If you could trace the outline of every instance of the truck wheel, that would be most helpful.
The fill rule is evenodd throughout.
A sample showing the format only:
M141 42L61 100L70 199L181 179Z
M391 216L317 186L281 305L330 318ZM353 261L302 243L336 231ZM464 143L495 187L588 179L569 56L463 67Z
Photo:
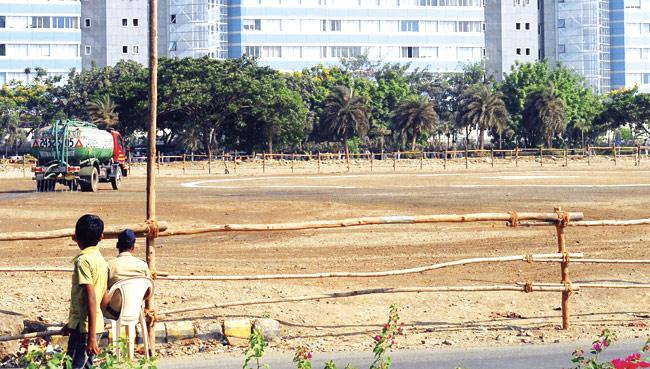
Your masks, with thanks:
M90 176L86 176L82 177L82 181L80 183L81 191L84 192L96 192L98 189L99 178L99 174L97 168L93 167L92 171Z
M111 183L113 190L119 190L120 186L121 188L122 179L121 170L119 167L115 172L115 176L111 178Z

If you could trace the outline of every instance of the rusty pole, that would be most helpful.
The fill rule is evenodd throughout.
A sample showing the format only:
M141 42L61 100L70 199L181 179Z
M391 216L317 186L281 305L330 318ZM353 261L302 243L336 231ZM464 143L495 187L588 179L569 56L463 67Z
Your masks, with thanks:
M563 254L563 260L561 264L561 274L562 282L567 290L562 292L562 329L565 330L569 329L570 325L569 316L569 299L571 294L570 287L571 284L569 276L569 262L568 253L566 245L566 238L565 231L568 221L568 217L566 213L562 211L561 206L554 209L558 215L558 221L556 226L558 245L558 253Z
M147 208L146 213L147 221L155 227L156 211L156 200L154 167L156 156L157 126L157 102L158 98L157 94L158 80L158 48L157 11L158 4L157 0L149 0L149 99L148 103L149 107L148 152L147 164L146 203ZM148 313L147 323L151 356L155 356L155 303L154 298L151 294L145 301L145 308ZM146 259L151 275L155 280L156 272L155 241L156 232L149 232L146 241Z
M516 167L518 167L519 157L519 150L518 145L515 149L515 163Z

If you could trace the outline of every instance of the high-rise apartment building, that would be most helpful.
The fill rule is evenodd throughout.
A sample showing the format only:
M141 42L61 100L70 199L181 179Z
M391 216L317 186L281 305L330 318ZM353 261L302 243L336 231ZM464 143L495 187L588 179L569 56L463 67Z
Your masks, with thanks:
M539 0L541 25L541 57L548 59L552 66L560 63L564 66L572 69L584 77L596 93L605 93L611 90L610 44L610 27L609 0Z
M146 65L148 60L148 0L94 0L90 1L82 1L81 14L81 26L82 30L81 49L83 68L87 69L93 66L101 67L113 65L122 60L133 60Z
M505 73L509 72L516 62L526 63L538 60L540 56L539 48L538 15L537 0L522 0L518 1L508 0L485 0L485 31L486 57L489 70L499 82Z
M45 70L49 76L66 76L72 68L81 69L80 47L81 33L79 28L80 0L61 0L57 1L35 0L0 0L0 84L8 83L12 80L27 82L33 79L38 68Z
M282 70L297 70L319 64L335 64L342 58L366 54L371 58L391 62L411 63L412 67L428 67L433 71L457 71L462 63L480 61L484 56L483 9L483 0L231 0L229 4L228 57L247 55L259 58L260 63Z
M650 0L610 0L611 30L612 88L616 89L637 86L641 92L650 92Z

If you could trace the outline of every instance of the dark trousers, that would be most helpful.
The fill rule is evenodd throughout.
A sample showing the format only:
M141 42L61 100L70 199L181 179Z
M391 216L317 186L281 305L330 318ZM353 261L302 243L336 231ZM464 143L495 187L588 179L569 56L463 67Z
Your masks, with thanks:
M77 330L75 330L70 333L68 344L67 355L72 359L72 369L91 369L93 365L94 355L89 355L87 352L87 333L81 333ZM99 335L97 339L99 340Z

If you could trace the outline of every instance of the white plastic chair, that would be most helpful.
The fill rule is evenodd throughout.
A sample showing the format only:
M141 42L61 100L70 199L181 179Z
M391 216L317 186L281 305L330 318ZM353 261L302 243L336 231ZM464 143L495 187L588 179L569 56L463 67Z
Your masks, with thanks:
M109 302L115 293L120 293L122 301L119 318L116 320L108 319L111 324L111 329L112 343L118 350L117 355L120 355L118 345L120 337L121 327L126 325L128 341L127 343L129 359L133 359L134 353L136 326L139 322L142 329L142 337L145 348L145 356L149 359L149 342L147 326L144 313L144 300L146 296L153 294L153 282L150 278L144 277L133 277L119 281L112 286L108 293Z

